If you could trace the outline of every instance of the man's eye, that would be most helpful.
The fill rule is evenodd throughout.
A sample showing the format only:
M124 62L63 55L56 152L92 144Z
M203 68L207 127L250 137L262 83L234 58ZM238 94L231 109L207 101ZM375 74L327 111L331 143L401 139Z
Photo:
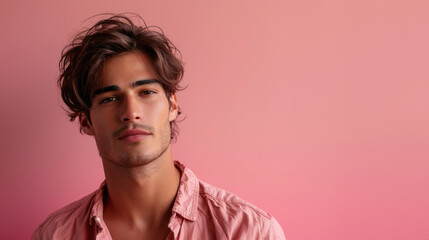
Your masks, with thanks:
M115 97L106 97L108 98L104 98L100 103L102 104L112 102L117 100L117 98Z
M149 95L157 93L156 92L152 90L143 90L142 92L141 90L141 95Z

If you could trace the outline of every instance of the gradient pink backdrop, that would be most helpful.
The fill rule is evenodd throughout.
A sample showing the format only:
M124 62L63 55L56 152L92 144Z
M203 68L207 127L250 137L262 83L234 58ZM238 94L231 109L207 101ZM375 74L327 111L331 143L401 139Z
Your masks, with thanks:
M1 149L1 178L0 235L2 239L28 239L33 230L54 210L93 191L103 179L102 167L93 139L79 134L77 123L70 123L62 109L56 83L60 51L76 32L86 25L84 19L101 12L138 12L151 25L159 25L183 53L186 71L184 81L190 86L178 96L187 119L180 123L181 132L173 150L174 158L184 162L203 180L226 189L272 213L282 225L288 239L429 239L429 96L429 1L332 0L256 1L139 1L135 0L63 1L54 0L26 1L5 0L0 7Z

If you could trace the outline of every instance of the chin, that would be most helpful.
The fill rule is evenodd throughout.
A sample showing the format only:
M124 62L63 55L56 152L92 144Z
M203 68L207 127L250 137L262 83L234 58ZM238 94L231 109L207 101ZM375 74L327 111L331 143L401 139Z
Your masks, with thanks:
M162 159L162 155L165 153L168 148L152 153L144 153L132 154L124 156L124 155L116 157L117 158L108 158L105 160L108 160L114 164L115 165L122 167L130 168L141 167Z

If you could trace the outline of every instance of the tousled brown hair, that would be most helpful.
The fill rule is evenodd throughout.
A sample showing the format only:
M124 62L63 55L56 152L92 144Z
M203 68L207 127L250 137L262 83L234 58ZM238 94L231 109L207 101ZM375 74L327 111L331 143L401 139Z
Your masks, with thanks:
M122 15L109 15L109 17L99 21L92 27L77 34L69 45L64 48L61 55L60 65L60 75L58 81L61 91L62 98L69 109L68 113L71 122L81 113L85 113L90 121L89 111L91 104L93 91L100 72L106 60L111 57L127 52L136 51L141 51L149 57L157 74L168 100L173 93L182 89L180 82L183 76L184 70L181 60L176 55L181 53L163 33L159 27L148 27L140 16L136 15L143 22L142 26L137 26L129 17ZM178 130L176 121L170 122L171 132L171 139L175 140Z

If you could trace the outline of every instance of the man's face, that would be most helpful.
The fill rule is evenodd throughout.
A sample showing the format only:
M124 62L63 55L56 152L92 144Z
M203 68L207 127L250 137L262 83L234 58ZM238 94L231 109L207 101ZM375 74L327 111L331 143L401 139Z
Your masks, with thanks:
M119 166L130 167L142 166L157 159L169 149L170 139L170 122L176 119L178 110L176 98L174 94L170 97L170 104L156 74L150 59L143 53L136 51L122 54L108 59L99 75L99 81L95 89L90 112L91 123L84 114L80 114L80 122L84 132L95 137L96 143L102 159Z

